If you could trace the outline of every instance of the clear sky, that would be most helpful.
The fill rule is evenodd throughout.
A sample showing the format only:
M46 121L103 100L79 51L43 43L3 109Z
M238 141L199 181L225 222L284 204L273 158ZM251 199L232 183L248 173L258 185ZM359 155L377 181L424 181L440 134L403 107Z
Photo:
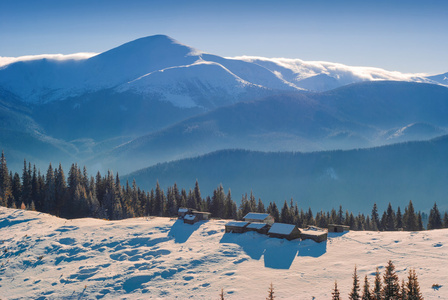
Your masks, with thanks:
M336 0L227 0L223 1L207 0L202 1L186 0L133 1L129 0L75 0L71 1L53 0L0 0L0 56L20 56L24 55L87 52L102 52L134 39L155 34L166 34L183 43L204 51L222 56L235 56L246 55L270 57L282 57L337 62L349 65L378 67L393 71L426 73L435 74L448 72L448 0L358 0L354 1Z

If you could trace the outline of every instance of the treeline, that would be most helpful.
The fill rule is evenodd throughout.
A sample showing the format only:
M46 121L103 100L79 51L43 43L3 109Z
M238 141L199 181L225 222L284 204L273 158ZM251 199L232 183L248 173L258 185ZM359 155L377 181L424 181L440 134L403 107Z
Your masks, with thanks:
M193 190L180 189L176 183L164 191L157 181L155 189L148 191L141 190L134 181L121 183L119 175L109 171L103 177L99 172L94 176L89 176L85 166L81 169L76 163L72 165L66 176L62 166L54 167L50 164L44 176L35 166L25 161L21 175L9 171L3 152L0 162L0 205L13 208L29 209L47 213L66 218L90 217L114 220L134 217L149 216L162 216L171 217L176 216L179 207L187 207L198 210L210 212L214 218L233 219L241 220L248 212L270 213L277 222L294 224L299 227L314 226L325 227L329 224L339 224L348 225L353 230L424 230L421 212L415 212L411 200L402 215L400 207L395 211L390 204L380 217L375 203L370 216L362 214L355 215L343 210L341 206L337 212L334 208L329 212L320 211L314 214L310 208L304 212L291 198L289 205L286 200L280 211L276 203L272 201L266 208L260 198L256 199L253 193L243 195L239 207L233 199L229 188L227 194L221 184L213 191L213 195L203 198L197 180ZM448 227L448 215L445 211L443 219L435 203L429 215L428 229Z

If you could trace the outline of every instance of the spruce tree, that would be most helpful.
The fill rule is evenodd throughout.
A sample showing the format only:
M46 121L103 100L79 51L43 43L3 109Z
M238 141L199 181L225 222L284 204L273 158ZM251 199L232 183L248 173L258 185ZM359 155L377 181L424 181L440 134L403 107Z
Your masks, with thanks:
M366 274L364 281L363 291L362 298L360 299L365 300L370 300L372 299L372 295L371 294L368 279Z
M389 202L386 214L386 219L384 223L385 228L383 228L383 230L388 231L394 231L395 229L395 213L390 203Z
M335 281L334 288L332 294L332 300L340 300L340 293L337 286L337 281Z
M422 300L423 298L420 289L417 276L415 270L411 269L409 271L407 287L406 291L408 300Z
M398 281L398 276L397 276L395 271L395 267L391 260L389 260L385 268L385 274L383 275L384 285L382 291L382 299L387 300L393 300L398 299L400 289Z
M400 299L402 300L406 300L408 299L407 294L407 290L406 285L404 280L403 278L402 282L400 294Z
M289 224L290 222L291 224L289 208L287 203L285 199L281 212L280 221L280 222Z
M267 296L266 300L271 300L275 299L274 292L273 284L271 283L269 288L268 291L268 298Z
M261 198L259 198L257 208L257 212L260 213L265 213L266 211L265 212L265 207L262 201L261 202Z
M427 229L439 229L443 227L442 219L436 203L434 203L434 205L430 212L428 220L428 224Z
M371 214L371 216L372 230L377 231L375 230L379 230L380 224L379 218L378 211L376 203L374 203Z
M400 207L398 205L396 216L396 227L397 231L399 229L403 229L403 221Z
M408 231L414 231L418 230L418 227L417 216L415 213L412 201L410 200L408 205L406 209L405 208L405 213L403 217L404 225L404 229Z
M379 300L383 299L381 297L382 286L380 274L378 267L376 268L374 284L372 293L372 300Z
M349 299L352 300L357 300L361 299L360 295L360 291L359 280L357 273L357 269L356 265L355 265L353 277L353 285L352 290L349 295Z
M444 228L448 228L448 212L445 212L444 215L443 222L443 226Z
M11 197L12 200L11 181L10 175L9 173L5 156L3 150L1 155L0 162L0 205L3 206L8 206L8 202Z

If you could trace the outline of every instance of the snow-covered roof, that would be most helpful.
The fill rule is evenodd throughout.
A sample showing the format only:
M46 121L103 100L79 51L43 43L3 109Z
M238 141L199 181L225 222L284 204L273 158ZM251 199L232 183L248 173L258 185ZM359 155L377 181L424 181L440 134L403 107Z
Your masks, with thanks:
M255 213L251 212L251 213L246 214L246 216L244 216L244 219L250 219L263 221L264 220L270 215L266 213Z
M301 230L301 234L309 236L318 236L326 234L326 232L325 231L315 230Z
M294 230L295 226L295 225L280 223L274 223L270 229L268 233L277 234L288 235Z
M179 208L178 212L188 212L188 208Z
M196 216L194 215L187 215L183 218L186 220L191 220L192 221L196 219Z
M248 223L249 222L237 221L232 221L228 223L227 222L226 226L239 227L243 227L247 225Z
M266 226L268 226L268 224L264 223L252 223L248 225L247 228L254 229L261 229L265 227Z

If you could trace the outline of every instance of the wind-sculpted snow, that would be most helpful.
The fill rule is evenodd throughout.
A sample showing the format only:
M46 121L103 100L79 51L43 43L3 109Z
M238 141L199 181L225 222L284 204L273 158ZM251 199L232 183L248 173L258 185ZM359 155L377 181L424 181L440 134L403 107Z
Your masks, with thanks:
M0 207L0 229L2 233L0 240L0 295L5 299L215 299L223 287L227 299L263 299L268 286L273 282L277 299L329 299L335 279L343 296L348 295L352 282L351 274L356 263L359 276L367 275L372 283L376 265L381 269L390 258L395 263L399 277L404 279L409 268L416 268L423 296L427 299L447 298L448 294L445 269L448 259L448 250L447 246L448 230L437 230L425 232L351 232L343 234L330 233L327 243L295 240L291 241L272 238L252 232L243 234L224 233L225 220L214 220L190 225L174 219L164 218L141 218L116 221L89 219L66 220L36 212L8 209ZM438 290L430 288L434 284L442 285Z

